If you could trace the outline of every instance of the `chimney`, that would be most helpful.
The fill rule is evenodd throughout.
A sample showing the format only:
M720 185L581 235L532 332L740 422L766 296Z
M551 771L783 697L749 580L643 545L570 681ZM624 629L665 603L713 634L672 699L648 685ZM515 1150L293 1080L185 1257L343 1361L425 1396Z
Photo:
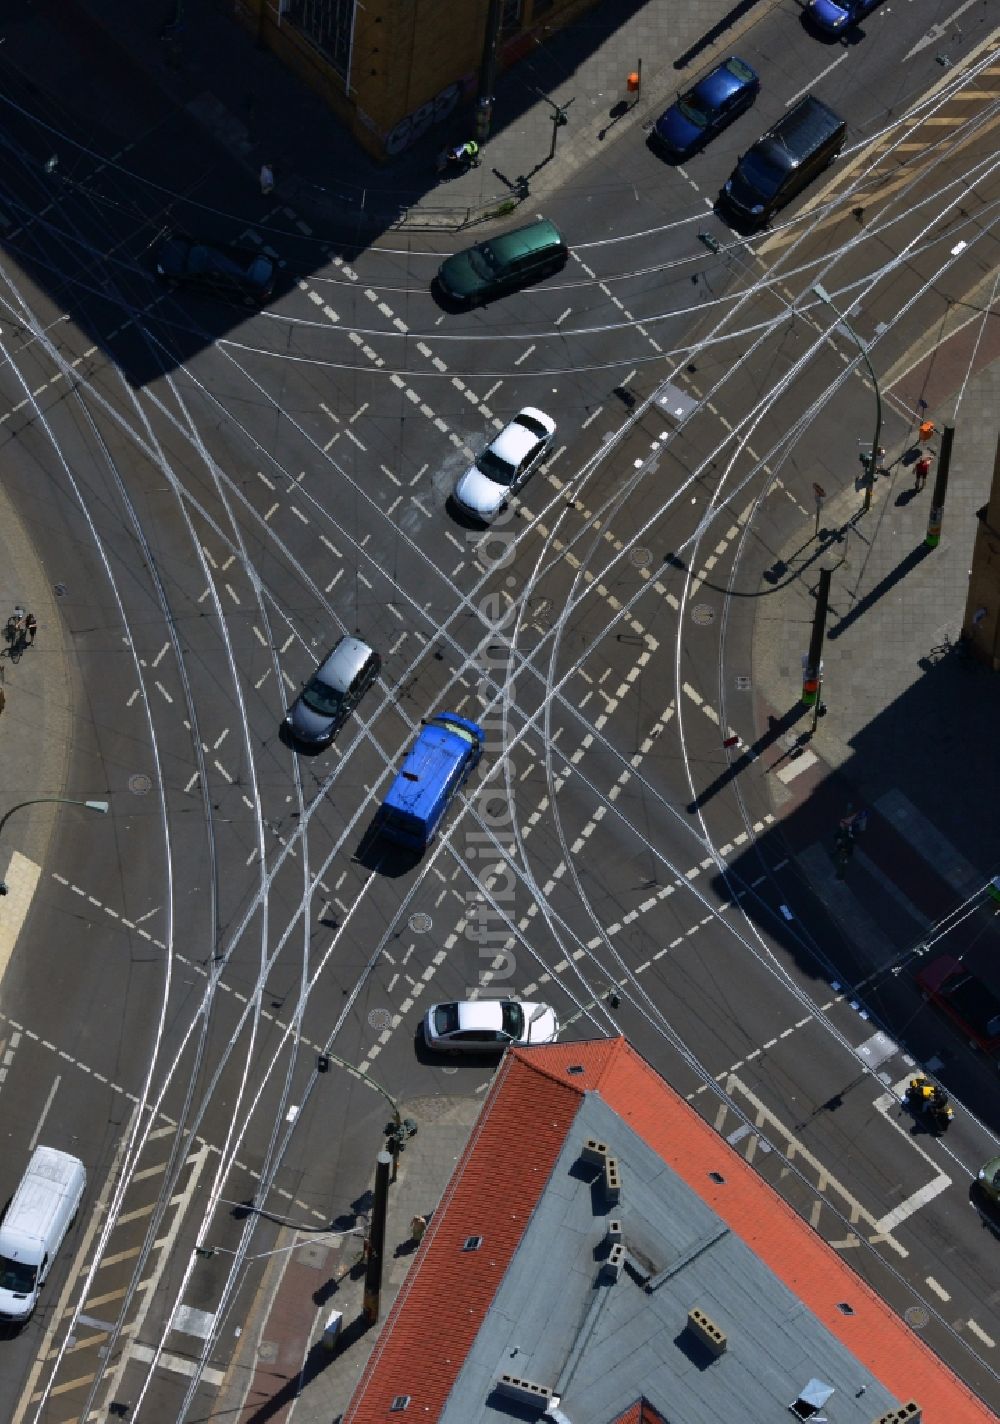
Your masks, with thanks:
M693 1308L688 1311L687 1327L696 1338L717 1358L727 1349L727 1336L704 1312L697 1308Z

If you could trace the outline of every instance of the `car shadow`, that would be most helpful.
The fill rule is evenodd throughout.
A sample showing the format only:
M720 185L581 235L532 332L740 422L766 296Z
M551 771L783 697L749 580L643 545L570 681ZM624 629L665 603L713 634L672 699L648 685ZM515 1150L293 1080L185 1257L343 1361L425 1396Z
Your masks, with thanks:
M478 517L457 502L452 492L446 498L446 510L450 518L461 528L480 534L490 527L490 522Z

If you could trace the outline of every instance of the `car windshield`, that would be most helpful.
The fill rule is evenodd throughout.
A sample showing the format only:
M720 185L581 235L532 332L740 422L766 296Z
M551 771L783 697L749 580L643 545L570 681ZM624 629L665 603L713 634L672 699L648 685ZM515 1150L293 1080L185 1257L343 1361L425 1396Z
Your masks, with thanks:
M469 249L469 262L477 276L481 278L487 278L493 275L498 265L492 249L488 243Z
M29 1294L34 1289L37 1267L0 1256L0 1289L10 1291L19 1294Z
M339 711L343 702L343 695L335 689L314 676L302 692L302 700L309 709L321 715L328 716L335 716Z
M683 117L696 126L702 128L706 127L709 121L709 116L701 106L694 91L690 91L678 100L677 106Z
M433 1020L435 1031L442 1036L454 1033L458 1028L458 1005L454 1003L438 1005L434 1011Z
M517 475L517 468L499 456L492 449L487 448L478 459L477 468L496 484L509 485Z
M779 186L784 175L779 167L767 161L758 150L751 149L742 159L739 168L741 178L757 192L766 196L775 192Z
M524 1016L521 1006L515 1002L505 1002L502 1006L502 1031L512 1038L518 1040L522 1037L524 1030Z
M516 423L530 432L540 439L547 437L548 431L540 422L525 412L521 412L516 419Z

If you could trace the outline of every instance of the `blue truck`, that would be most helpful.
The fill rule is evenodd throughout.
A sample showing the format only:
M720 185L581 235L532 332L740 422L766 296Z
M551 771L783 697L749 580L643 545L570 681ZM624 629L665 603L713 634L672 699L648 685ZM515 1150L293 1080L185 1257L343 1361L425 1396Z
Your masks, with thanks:
M378 830L393 842L410 849L422 850L430 843L454 795L478 764L483 750L486 735L477 724L453 712L439 712L426 721L380 807L377 820Z

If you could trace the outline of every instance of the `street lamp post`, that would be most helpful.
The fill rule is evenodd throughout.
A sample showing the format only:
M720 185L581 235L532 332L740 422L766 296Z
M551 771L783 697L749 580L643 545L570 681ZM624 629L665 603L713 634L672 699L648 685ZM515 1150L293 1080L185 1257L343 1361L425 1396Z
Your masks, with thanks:
M868 463L863 506L865 511L870 510L879 449L882 419L882 406L880 390L876 376L868 355L867 344L851 326L835 305L830 295L820 283L814 283L811 289L819 299L831 308L838 317L838 322L856 343L869 374L874 390L876 402L876 413L875 430L872 448Z
M329 1050L325 1050L320 1056L319 1071L324 1072L330 1061L335 1062L379 1093L389 1104L393 1113L393 1121L386 1126L385 1133L388 1149L392 1157L391 1181L395 1182L398 1171L398 1160L400 1152L404 1149L405 1142L417 1133L417 1124L412 1118L403 1118L397 1103L380 1083L362 1070Z
M15 812L35 804L55 803L80 806L106 815L109 809L109 802L102 800L82 800L58 796L33 797L13 806L0 818L0 835L9 819ZM8 887L5 881L0 881L0 895L7 895Z

